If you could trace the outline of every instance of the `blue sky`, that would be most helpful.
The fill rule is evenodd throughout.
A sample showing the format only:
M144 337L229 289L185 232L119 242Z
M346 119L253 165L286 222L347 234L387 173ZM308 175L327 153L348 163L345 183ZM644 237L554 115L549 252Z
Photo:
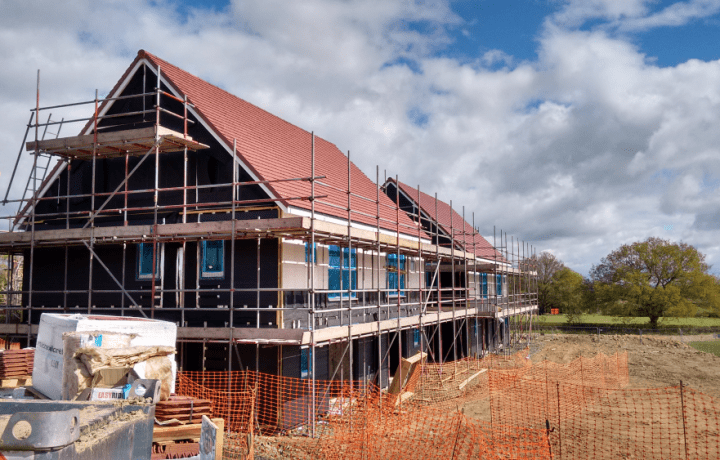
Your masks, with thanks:
M140 49L145 49L305 129L312 130L344 151L353 150L353 160L371 177L375 167L453 203L473 213L483 234L492 236L493 226L552 253L583 274L619 245L655 236L696 245L720 273L720 109L720 0L489 0L467 1L437 0L241 0L190 2L175 0L74 1L35 0L5 0L0 7L0 141L0 189L5 189L15 157L34 98L36 69L42 69L41 100L48 104L91 99L96 88L106 95ZM20 165L20 176L27 177L29 162ZM109 17L112 24L131 24L127 27L107 27Z

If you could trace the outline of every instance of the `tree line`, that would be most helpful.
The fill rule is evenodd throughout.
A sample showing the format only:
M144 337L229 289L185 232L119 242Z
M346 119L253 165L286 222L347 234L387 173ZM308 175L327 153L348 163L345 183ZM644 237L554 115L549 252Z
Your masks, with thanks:
M597 265L593 265L587 278L565 266L563 262L549 252L543 252L527 261L528 265L534 266L538 276L538 301L540 313L550 313L553 308L566 315L569 322L578 322L585 313L597 313L622 317L648 317L651 327L656 327L661 317L689 317L693 316L720 317L720 279L712 274L703 254L691 245L651 237L644 241L623 245L606 256Z

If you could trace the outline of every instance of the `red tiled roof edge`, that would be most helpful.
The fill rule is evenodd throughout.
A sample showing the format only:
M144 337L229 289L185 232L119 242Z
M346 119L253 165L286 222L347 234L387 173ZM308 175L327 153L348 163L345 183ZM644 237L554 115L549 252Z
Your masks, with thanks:
M461 246L471 250L470 246L473 247L475 255L485 259L506 262L503 256L481 235L448 204L438 199L437 202L437 217L434 209L435 197L429 195L421 191L402 182L398 181L399 187L403 193L419 206L422 211L430 217L434 222L437 218L438 225L449 235L454 234L454 229L461 229L464 235L471 234L473 237L471 241L464 241L456 236L455 239ZM389 181L395 183L395 179L389 179ZM462 221L462 228L457 226ZM450 215L452 215L452 225L451 227Z

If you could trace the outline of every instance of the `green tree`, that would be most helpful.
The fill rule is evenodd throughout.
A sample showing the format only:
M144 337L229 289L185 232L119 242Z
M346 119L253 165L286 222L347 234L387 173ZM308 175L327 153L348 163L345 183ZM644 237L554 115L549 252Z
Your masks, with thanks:
M620 316L649 316L651 327L656 328L659 318L666 316L682 317L695 315L698 308L717 310L720 304L717 292L715 278L708 273L709 267L705 262L705 256L692 246L684 243L675 243L655 237L651 237L644 241L624 245L612 252L591 270L591 277L594 283L595 298L602 303L608 313Z
M568 322L572 323L579 322L584 311L583 285L584 281L582 275L564 266L563 268L555 272L549 285L548 298L548 304L555 308L559 308L561 313L566 314Z
M529 270L535 271L537 275L538 301L539 313L542 314L549 312L552 306L550 302L552 289L553 278L556 273L566 267L563 263L550 252L544 251L539 254L539 256L535 255L529 258L524 262Z

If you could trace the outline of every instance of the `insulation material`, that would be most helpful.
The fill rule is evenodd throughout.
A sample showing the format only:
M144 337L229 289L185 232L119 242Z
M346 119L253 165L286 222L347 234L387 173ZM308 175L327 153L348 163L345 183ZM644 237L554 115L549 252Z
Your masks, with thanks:
M133 347L114 349L86 348L81 349L76 352L75 357L79 359L89 372L95 374L99 369L111 367L115 368L120 367L132 367L136 364L157 356L166 356L175 354L175 348L166 346L146 346L142 347Z
M92 379L92 374L75 359L75 354L78 350L86 348L124 348L129 347L132 340L135 336L134 334L113 333L109 332L94 331L92 332L67 332L62 335L63 345L62 399L71 400L81 391L90 386Z
M132 346L175 346L177 327L174 323L141 318L111 316L68 314L59 314L43 313L40 319L33 371L33 387L49 398L57 400L62 398L63 367L64 353L63 333L70 332L82 332L105 331L114 333L131 334L135 335L130 344Z
M167 401L171 393L171 387L173 383L174 367L175 361L167 356L156 356L148 359L135 365L134 369L140 378L149 379L155 379L159 380L161 384L160 397L160 401Z

